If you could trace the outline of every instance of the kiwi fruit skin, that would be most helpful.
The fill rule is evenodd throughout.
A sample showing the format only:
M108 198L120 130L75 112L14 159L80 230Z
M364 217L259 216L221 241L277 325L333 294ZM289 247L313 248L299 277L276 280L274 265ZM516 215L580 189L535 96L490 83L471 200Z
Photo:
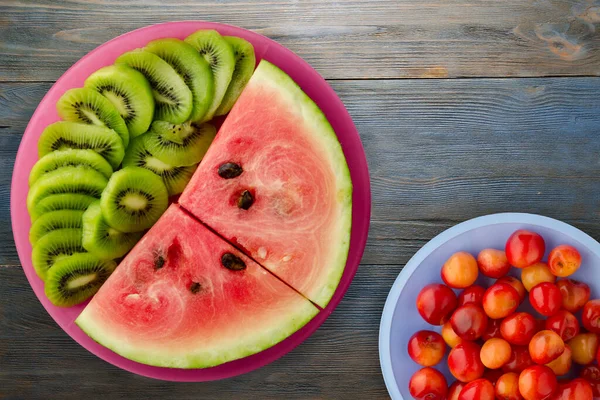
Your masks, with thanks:
M57 229L50 232L40 238L33 247L32 256L32 263L35 271L42 280L45 280L48 270L53 266L55 262L67 256L77 253L84 253L85 251L82 245L82 233L81 229Z
M74 122L62 121L48 125L42 133L38 142L38 154L40 158L53 151L69 149L90 149L96 152L105 158L111 165L113 169L118 168L123 158L125 149L122 141L120 137L114 130L104 127Z
M193 104L193 95L181 76L165 61L155 54L139 49L122 54L115 62L117 64L125 64L143 74L151 85L155 103L154 119L168 121L174 123L181 123L187 120L192 112Z
M111 260L102 260L95 256L89 253L81 253L69 256L57 261L49 270L46 275L45 288L45 294L53 305L61 307L70 307L82 303L93 296L116 269L116 263Z
M232 78L235 67L235 59L233 50L227 41L215 30L200 30L187 37L185 41L194 47L199 53L207 61L211 68L214 80L214 95L213 100L205 116L202 121L207 121L213 118L217 109L220 105L226 92Z
M250 43L245 40L238 37L230 36L224 36L224 38L233 49L235 60L235 66L231 81L220 104L215 113L216 116L226 115L229 112L237 100L239 96L252 76L256 65L256 60L254 48Z
M168 204L168 193L164 183L160 177L147 169L138 167L126 167L113 174L101 196L101 206L102 214L107 224L113 228L122 232L138 232L149 228L157 221L167 208Z
M56 107L59 115L64 121L81 122L86 124L102 126L112 129L121 137L125 149L128 145L129 141L129 132L124 120L114 105L107 99L99 93L92 89L88 88L74 88L65 92L58 101Z
M96 201L90 205L83 215L82 222L82 246L89 252L101 259L114 259L122 257L141 239L143 232L123 233L109 226L105 221L101 211L100 201Z
M89 205L98 199L94 197L87 195L68 193L56 194L45 197L36 204L30 212L30 216L33 223L40 217L45 214L53 211L66 210L85 211Z
M81 229L82 225L82 221L83 211L71 210L59 210L46 213L40 216L31 226L29 236L30 242L33 246L43 236L52 231L59 229Z
M31 212L39 201L48 196L63 193L73 193L87 195L94 197L99 198L108 181L105 176L92 168L84 166L66 166L47 173L40 177L30 189L27 198L27 208Z
M193 98L193 106L192 111L188 119L192 121L198 121L202 120L211 104L214 97L214 82L211 69L207 61L190 45L181 40L173 38L159 39L151 42L143 49L158 56L168 63L182 78L191 91Z
M148 149L146 145L147 134L138 137L133 140L125 155L123 162L123 167L133 166L145 168L153 172L162 178L168 192L169 196L173 196L182 192L197 168L198 164L187 166L173 166L162 161L153 155Z
M39 160L32 168L29 178L29 186L31 187L41 176L58 168L66 166L76 166L81 165L88 166L96 170L102 174L108 179L113 174L113 169L109 162L93 150L66 149L52 152L47 154Z
M201 124L188 122L183 124L176 125L163 121L154 121L150 130L145 136L146 144L148 151L160 160L169 165L188 166L196 164L200 162L204 156L216 135L216 130L213 125L206 123Z
M147 131L153 119L155 107L154 98L150 84L143 74L125 65L112 65L102 68L91 74L84 83L84 87L97 91L111 102L115 107L123 119L127 127L130 138L140 135Z

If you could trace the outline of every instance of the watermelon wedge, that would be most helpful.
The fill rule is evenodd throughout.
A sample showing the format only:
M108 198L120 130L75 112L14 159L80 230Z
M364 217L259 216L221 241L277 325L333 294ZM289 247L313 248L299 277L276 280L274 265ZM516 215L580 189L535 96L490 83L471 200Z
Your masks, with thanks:
M258 67L225 121L195 174L180 198L180 205L317 305L325 307L331 298L341 278L349 250L352 207L352 185L347 163L334 131L321 111L290 77L273 65L263 60Z
M185 368L203 368L220 364L259 352L274 345L298 330L317 314L318 310L313 304L213 233L175 205L171 206L160 219L125 258L76 320L76 324L96 341L126 358L153 366Z

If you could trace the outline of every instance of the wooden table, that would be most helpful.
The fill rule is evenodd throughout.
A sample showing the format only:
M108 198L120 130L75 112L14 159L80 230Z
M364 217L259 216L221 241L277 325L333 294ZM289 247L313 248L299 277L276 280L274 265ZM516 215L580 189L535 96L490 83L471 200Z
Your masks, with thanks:
M600 0L444 0L316 0L176 1L154 0L1 0L0 9L0 399L164 399L282 399L286 398L367 399L388 398L378 362L378 331L380 316L388 290L408 259L433 236L456 223L488 213L515 211L538 213L565 220L600 240ZM332 316L310 339L281 359L261 369L230 380L198 384L167 383L136 376L105 363L76 344L50 318L35 297L21 269L10 229L9 196L12 167L23 130L42 96L70 65L101 43L130 30L158 22L193 19L226 22L262 33L297 52L327 79L346 104L360 132L369 161L372 180L373 202L370 236L361 267L347 295Z

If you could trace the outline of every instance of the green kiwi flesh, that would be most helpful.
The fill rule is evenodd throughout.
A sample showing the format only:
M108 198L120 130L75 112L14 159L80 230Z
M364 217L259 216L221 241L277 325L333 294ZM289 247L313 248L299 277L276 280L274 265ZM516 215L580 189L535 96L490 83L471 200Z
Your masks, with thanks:
M130 138L137 136L147 131L153 119L155 107L154 99L150 85L144 75L137 71L125 65L111 65L100 69L92 74L86 79L84 87L95 90L109 100L115 107L123 119L128 129Z
M56 194L45 197L36 204L30 212L30 216L33 222L37 221L38 218L47 213L60 210L68 210L85 211L91 203L97 200L95 197L87 195L68 193Z
M237 100L239 96L250 79L254 71L256 63L255 53L252 44L238 37L228 36L223 37L233 49L235 60L235 66L231 81L220 104L215 113L216 116L224 115L229 112Z
M33 247L32 256L32 262L34 269L39 277L43 280L45 280L47 272L58 260L76 253L82 253L86 251L82 246L82 233L81 229L57 229L50 232L40 238Z
M106 159L105 159L93 150L66 149L52 152L47 154L37 161L31 171L29 178L29 186L32 186L41 176L58 168L66 166L75 166L82 165L90 167L96 170L102 174L108 179L113 174L113 169Z
M169 196L180 194L190 180L193 174L197 168L198 164L187 166L173 166L162 161L153 155L148 149L146 145L147 133L134 139L131 144L126 153L123 162L123 167L132 166L145 168L153 172L162 178L168 192Z
M161 39L151 42L143 49L158 56L169 64L182 78L191 91L193 98L193 106L192 111L188 119L192 121L198 121L202 120L212 102L214 95L214 83L211 69L207 61L189 44L181 40L173 38Z
M184 81L170 65L158 56L147 51L139 50L134 50L121 55L116 61L117 64L125 64L143 74L150 84L155 102L155 106L154 119L168 121L174 123L181 123L187 120L192 112L193 104L193 98L192 93Z
M202 159L216 135L216 130L213 125L206 123L201 124L188 122L178 125L163 121L155 121L152 125L150 131L145 135L146 145L149 152L162 161L170 165L183 166L189 166L199 163Z
M63 193L69 193L86 195L99 198L108 181L105 176L92 168L84 166L66 166L47 173L40 177L30 189L27 198L27 207L30 212L37 205L39 201L48 196Z
M129 132L124 120L114 105L109 100L93 89L87 88L76 88L66 91L57 103L57 112L64 121L81 122L86 124L102 126L112 129L121 137L125 149L128 145L129 141Z
M82 240L83 247L89 252L101 259L113 259L122 257L141 239L143 232L124 233L109 226L105 221L102 215L100 201L97 201L90 205L83 215Z
M55 305L61 307L70 307L81 303L93 296L100 288L116 268L116 262L109 260L102 260L95 256L89 253L83 253L70 256L57 261L46 274L45 289L45 293L49 300Z
M191 45L203 56L210 66L213 74L214 82L214 95L213 100L203 120L207 121L213 118L217 109L220 105L230 83L235 67L235 59L233 51L231 47L228 43L219 33L214 30L200 30L187 37L184 41Z
M42 133L38 143L38 153L40 158L53 151L69 149L89 149L95 151L106 159L111 165L113 169L118 168L124 155L124 146L120 137L114 130L104 127L74 122L61 121L52 124L46 127Z
M43 214L32 224L29 235L30 242L33 246L43 236L52 231L59 229L80 229L82 226L82 219L83 211L69 210L56 210Z
M113 174L101 196L101 208L103 217L109 226L122 232L138 232L149 228L157 221L167 208L168 204L168 193L164 183L160 177L147 169L138 167L126 167Z

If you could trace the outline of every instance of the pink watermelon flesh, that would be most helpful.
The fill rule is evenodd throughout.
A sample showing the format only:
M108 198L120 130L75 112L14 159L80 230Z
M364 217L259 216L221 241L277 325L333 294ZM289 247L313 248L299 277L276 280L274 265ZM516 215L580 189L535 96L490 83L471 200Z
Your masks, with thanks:
M259 352L281 341L306 324L319 311L314 305L210 231L175 205L171 205L161 218L126 257L77 319L76 323L91 337L104 346L129 359L153 366L185 368L203 368L220 364ZM223 266L222 257L226 252L240 258L247 268L233 271Z
M226 119L198 169L179 200L179 204L309 299L324 308L331 298L339 282L346 262L350 240L352 184L343 152L335 134L322 112L285 73L266 61L262 61ZM218 168L225 163L237 163L244 171L235 178L225 179L218 175ZM238 199L245 190L252 194L254 202L247 210L238 207Z

